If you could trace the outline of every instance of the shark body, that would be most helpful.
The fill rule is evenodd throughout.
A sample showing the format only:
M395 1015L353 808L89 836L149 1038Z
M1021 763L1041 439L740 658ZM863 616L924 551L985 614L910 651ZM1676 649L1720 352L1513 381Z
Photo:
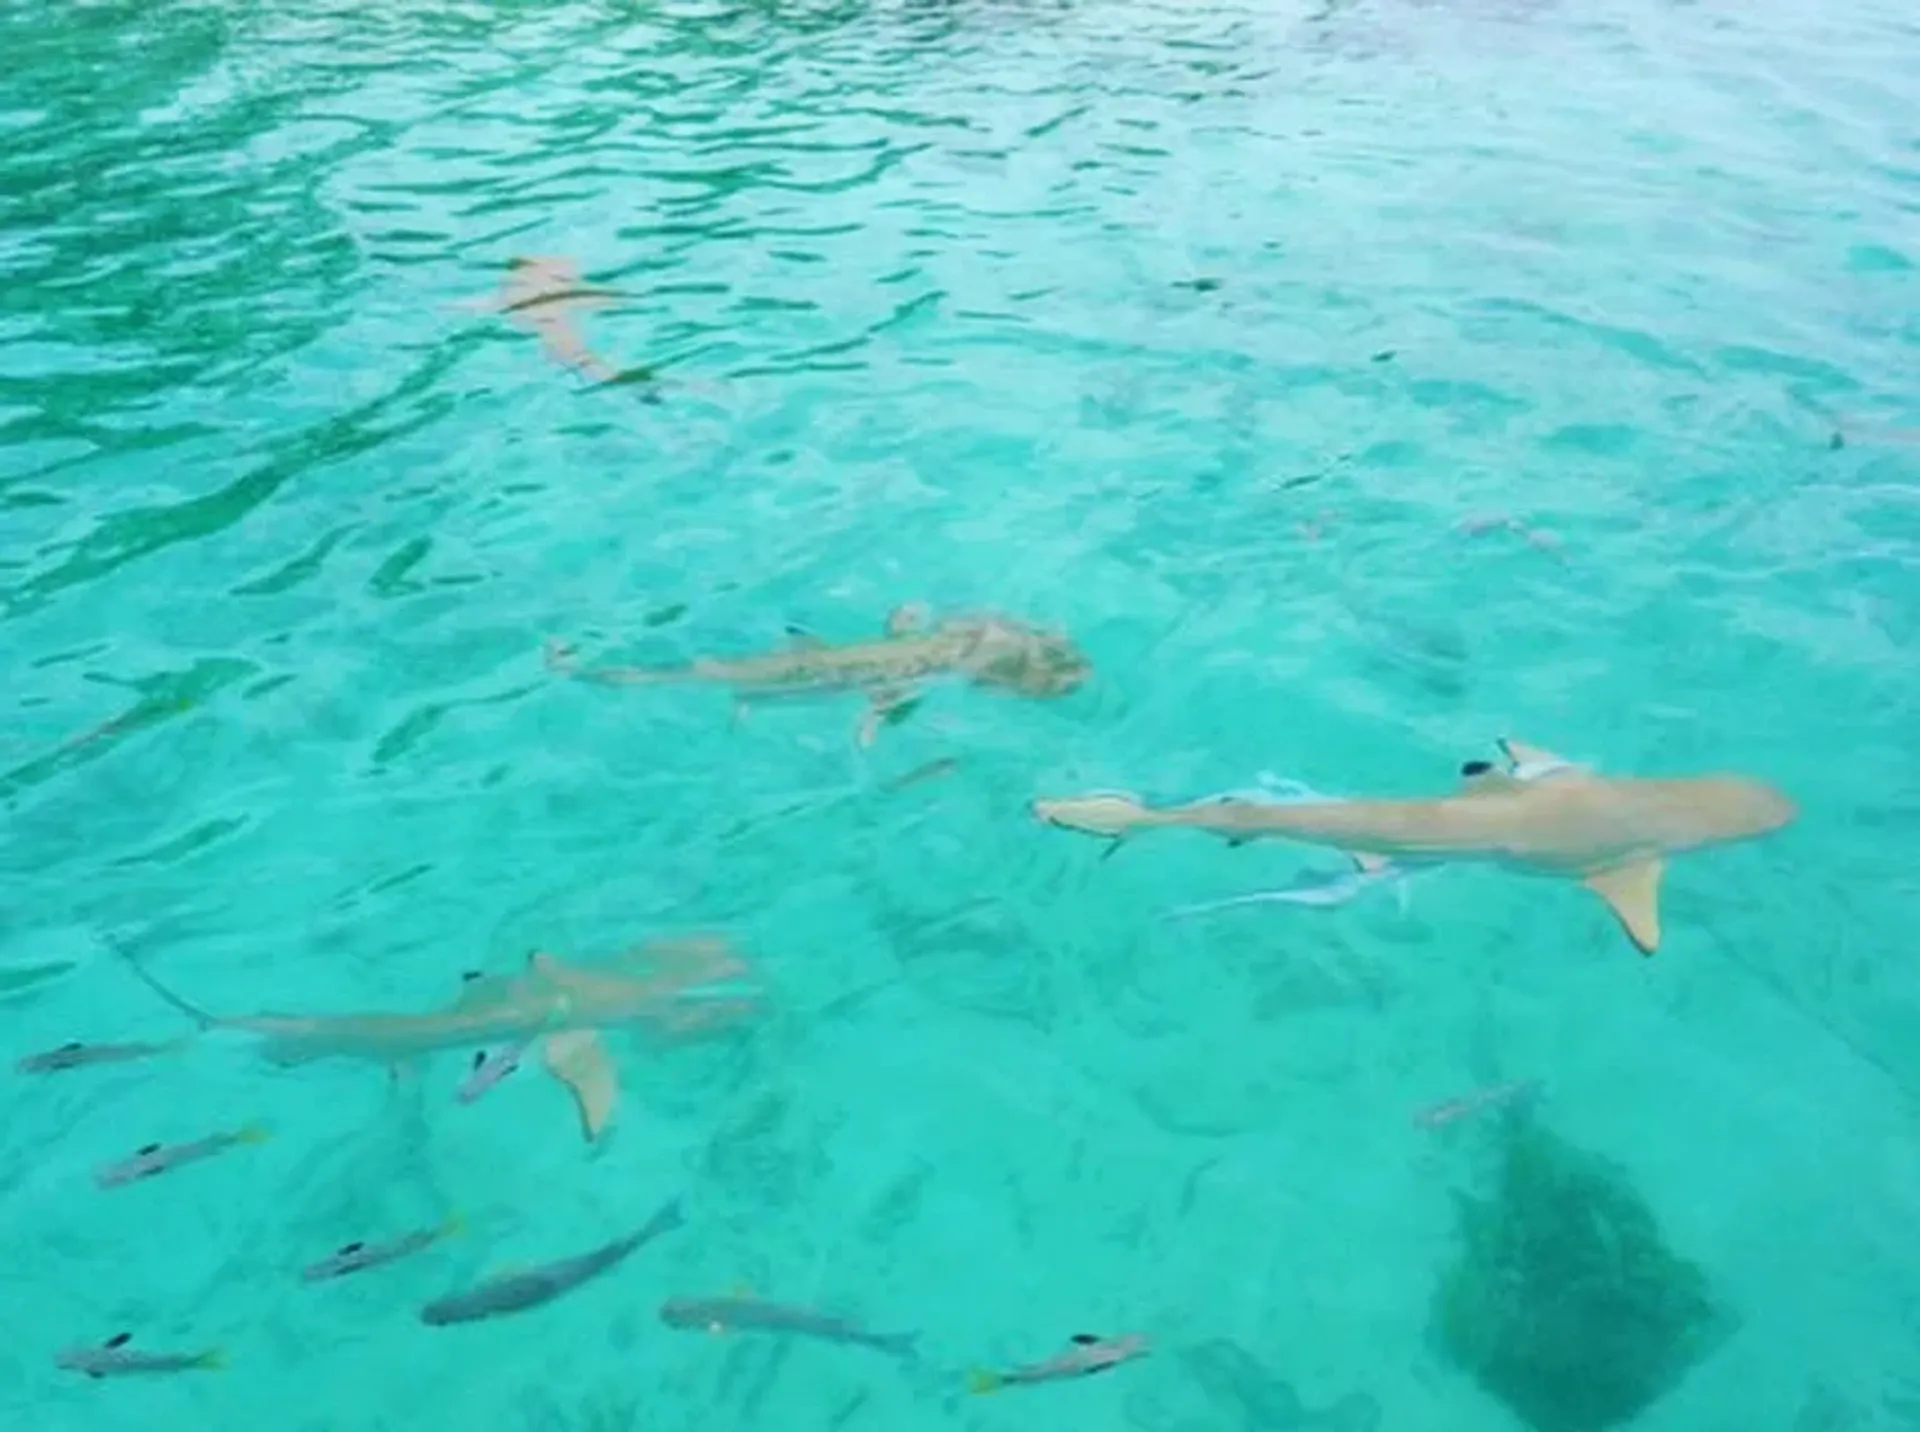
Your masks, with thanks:
M1481 862L1521 874L1579 881L1605 901L1641 954L1654 954L1661 940L1658 894L1667 856L1767 834L1789 823L1797 813L1793 802L1769 785L1735 774L1666 779L1610 778L1518 741L1502 740L1507 772L1480 761L1467 763L1459 791L1434 799L1255 801L1231 798L1152 808L1126 795L1102 794L1035 801L1034 814L1050 824L1119 841L1148 828L1185 827L1207 831L1237 844L1260 838L1278 838L1345 851L1367 870L1393 865Z
M155 990L206 1028L256 1036L263 1057L283 1066L330 1058L351 1058L394 1065L439 1052L506 1040L538 1048L546 1070L568 1087L576 1102L585 1136L594 1141L612 1116L619 1094L618 1073L599 1035L605 1029L626 1027L679 1036L736 1022L758 1008L753 995L717 997L708 988L737 980L747 968L726 941L715 936L657 940L601 966L576 965L536 952L518 974L471 977L450 1007L422 1013L381 1012L333 1015L263 1014L239 1017L211 1016L160 985L136 963L133 969Z
M735 658L700 658L681 666L580 668L569 644L550 643L547 656L549 668L577 678L612 685L707 683L731 686L743 708L748 702L859 693L867 697L868 709L859 730L860 745L872 744L882 720L905 714L928 681L946 676L1031 697L1062 696L1083 685L1091 669L1086 657L1065 637L1007 618L995 616L954 618L927 628L920 608L908 605L890 614L882 637L837 646L799 632L785 649Z

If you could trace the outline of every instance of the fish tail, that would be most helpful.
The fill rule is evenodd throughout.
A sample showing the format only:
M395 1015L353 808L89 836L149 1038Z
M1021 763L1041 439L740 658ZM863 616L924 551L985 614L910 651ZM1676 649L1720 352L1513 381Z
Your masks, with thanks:
M974 1369L967 1374L968 1390L975 1395L982 1395L998 1391L1004 1384L1004 1379L1000 1374L984 1369Z
M460 1211L454 1210L447 1213L440 1226L440 1236L445 1237L453 1237L465 1233L467 1225Z
M258 1144L266 1142L270 1136L270 1131L264 1123L256 1122L247 1125L236 1132L235 1137L238 1141L249 1144Z
M116 940L108 938L106 942L126 963L135 976L165 1002L191 1019L203 1029L211 1029L221 1022L206 1010L186 1000L156 979L133 954Z
M216 1348L200 1354L194 1361L194 1366L201 1369L210 1370L220 1370L228 1367L228 1359L224 1350Z

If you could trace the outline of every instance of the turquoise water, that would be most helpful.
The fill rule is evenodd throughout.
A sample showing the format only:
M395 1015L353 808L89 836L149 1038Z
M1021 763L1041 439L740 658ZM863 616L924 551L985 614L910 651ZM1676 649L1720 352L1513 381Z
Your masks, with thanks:
M1920 969L1914 960L1920 530L1920 28L1894 4L1426 3L266 4L9 6L0 173L1 1026L8 1060L72 1040L173 1039L190 1028L130 975L115 946L218 1012L430 1009L536 947L593 962L660 934L724 929L771 992L758 1021L679 1048L613 1038L625 1090L612 1134L589 1148L564 1091L528 1067L470 1106L452 1098L468 1057L276 1067L231 1033L161 1058L0 1084L1 1407L33 1428L1122 1428L1182 1432L1520 1427L1428 1335L1487 1117L1422 1130L1419 1110L1502 1080L1536 1079L1551 1128L1624 1169L1675 1251L1700 1265L1739 1327L1635 1425L1692 1432L1920 1428ZM1509 734L1618 774L1750 773L1791 793L1801 817L1778 835L1673 861L1659 956L1636 958L1596 899L1571 886L1458 867L1329 910L1271 906L1170 923L1168 909L1288 882L1327 856L1169 836L1103 850L1031 819L1032 797L1115 787L1166 801L1292 778L1338 794L1436 794ZM1096 676L1059 702L944 688L862 750L858 698L733 711L719 689L600 689L546 673L544 640L647 663L870 638L900 603L1003 612L1071 632ZM688 1227L548 1308L468 1328L421 1327L419 1306L496 1268L577 1254L637 1225L680 1192ZM599 352L658 381L587 384L483 303L515 254L564 254L621 299L581 320ZM668 1330L659 1302L738 1287L922 1334L923 1369L818 1341ZM1155 1353L1097 1378L973 1399L960 1371L1043 1359L1073 1334L1142 1332ZM90 1382L52 1359L124 1329L152 1350L224 1348L220 1373ZM313 1287L297 1271L337 1246L428 1225L456 1208L468 1233L392 1267ZM270 1141L110 1192L91 1173L129 1152L263 1120Z

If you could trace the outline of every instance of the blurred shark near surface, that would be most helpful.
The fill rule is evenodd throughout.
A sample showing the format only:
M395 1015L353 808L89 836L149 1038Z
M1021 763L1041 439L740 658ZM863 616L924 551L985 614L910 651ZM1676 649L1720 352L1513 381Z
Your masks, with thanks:
M608 962L590 965L565 962L537 951L518 974L473 976L450 1007L423 1013L215 1016L178 996L129 955L132 970L160 996L209 1031L231 1031L258 1037L263 1055L287 1066L324 1058L352 1058L396 1065L425 1055L497 1041L538 1047L546 1070L570 1089L578 1108L585 1137L597 1139L618 1102L619 1076L599 1034L623 1026L679 1039L734 1025L760 1011L758 993L733 990L748 966L722 936L693 936L654 940Z

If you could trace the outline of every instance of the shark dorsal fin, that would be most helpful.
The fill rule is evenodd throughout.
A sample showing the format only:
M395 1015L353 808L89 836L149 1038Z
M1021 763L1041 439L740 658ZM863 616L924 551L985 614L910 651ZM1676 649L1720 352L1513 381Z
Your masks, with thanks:
M794 649L804 651L820 649L826 644L817 634L799 624L787 623L785 630L789 645Z
M463 978L463 983L454 1002L454 1009L465 1010L498 1003L507 997L514 983L513 977L496 974L477 974L470 978Z
M557 957L545 951L535 951L528 957L527 972L536 978L558 984L569 974L569 967Z
M1510 792L1520 787L1522 782L1516 775L1499 771L1491 763L1483 761L1468 761L1461 766L1461 792L1466 795Z
M1510 738L1502 738L1497 742L1510 764L1512 778L1523 781L1539 779L1557 773L1582 769L1576 763L1557 753Z
M1632 941L1643 955L1653 955L1660 942L1658 892L1664 866L1657 858L1638 861L1599 872L1588 877L1583 883L1607 903Z
M557 1079L568 1087L576 1103L584 1135L589 1142L596 1140L610 1119L618 1097L618 1074L604 1045L595 1030L569 1030L548 1036L543 1042L542 1054L545 1067Z

